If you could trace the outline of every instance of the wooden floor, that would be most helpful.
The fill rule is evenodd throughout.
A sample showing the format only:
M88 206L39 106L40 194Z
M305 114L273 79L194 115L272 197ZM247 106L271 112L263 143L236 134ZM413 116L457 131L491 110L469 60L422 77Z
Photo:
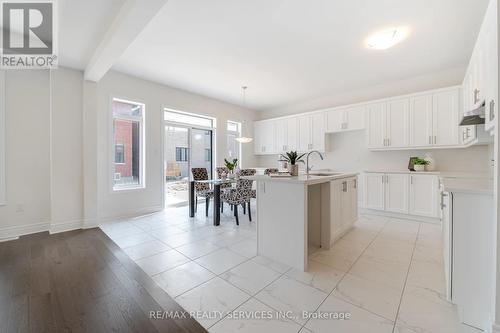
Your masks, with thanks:
M0 332L150 332L207 332L195 320L188 317L184 319L150 319L150 311L184 311L181 307L159 287L116 245L101 231L101 230L95 229L74 231L52 235L42 233L22 237L18 240L0 243Z

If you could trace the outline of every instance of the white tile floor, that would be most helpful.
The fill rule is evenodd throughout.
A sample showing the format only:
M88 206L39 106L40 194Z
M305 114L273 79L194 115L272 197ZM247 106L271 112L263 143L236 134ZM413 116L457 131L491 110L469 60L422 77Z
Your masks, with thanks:
M174 208L152 215L105 224L100 227L111 238L170 295L188 311L217 311L218 315L197 320L211 332L426 332L479 332L472 328L459 324L455 308L444 300L444 280L440 226L377 216L362 216L354 228L328 251L320 250L310 256L309 272L302 272L257 255L255 222L250 223L240 212L240 227L236 226L230 211L226 209L219 227L213 227L211 217L205 219L204 208L200 205L197 218L189 219L187 207ZM317 313L347 312L352 315L349 320L309 318L302 317L302 311ZM266 311L272 315L264 319L236 316L241 311ZM275 315L280 311L288 317Z

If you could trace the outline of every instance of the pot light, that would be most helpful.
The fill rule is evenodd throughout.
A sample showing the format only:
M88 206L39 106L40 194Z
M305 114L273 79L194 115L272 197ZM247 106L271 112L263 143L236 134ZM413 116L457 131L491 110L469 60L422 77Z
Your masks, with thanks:
M366 46L369 48L379 50L384 50L389 48L401 42L407 37L409 33L409 29L405 28L396 28L394 27L377 32L370 36L366 40Z

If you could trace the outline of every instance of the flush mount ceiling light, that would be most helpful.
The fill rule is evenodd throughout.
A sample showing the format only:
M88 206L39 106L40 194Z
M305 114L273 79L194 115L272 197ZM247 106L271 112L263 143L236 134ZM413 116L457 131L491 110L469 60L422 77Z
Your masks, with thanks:
M235 139L235 140L242 144L249 143L253 141L253 138L244 136L241 136ZM246 91L248 87L247 86L243 86L241 87L242 91L243 104L246 109ZM241 132L243 133L245 129L246 121L243 121Z
M369 48L379 50L384 50L389 48L401 42L408 36L409 32L409 28L399 27L393 27L377 32L370 36L366 40L366 46Z

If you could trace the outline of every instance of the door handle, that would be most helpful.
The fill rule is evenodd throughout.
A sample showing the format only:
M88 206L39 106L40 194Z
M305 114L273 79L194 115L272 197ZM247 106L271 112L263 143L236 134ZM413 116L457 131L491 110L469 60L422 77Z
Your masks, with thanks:
M491 122L494 118L494 112L495 104L495 100L491 100L490 102L490 106L489 106L490 108L489 119Z
M480 90L476 88L474 91L474 104L478 103L479 99L479 96Z

